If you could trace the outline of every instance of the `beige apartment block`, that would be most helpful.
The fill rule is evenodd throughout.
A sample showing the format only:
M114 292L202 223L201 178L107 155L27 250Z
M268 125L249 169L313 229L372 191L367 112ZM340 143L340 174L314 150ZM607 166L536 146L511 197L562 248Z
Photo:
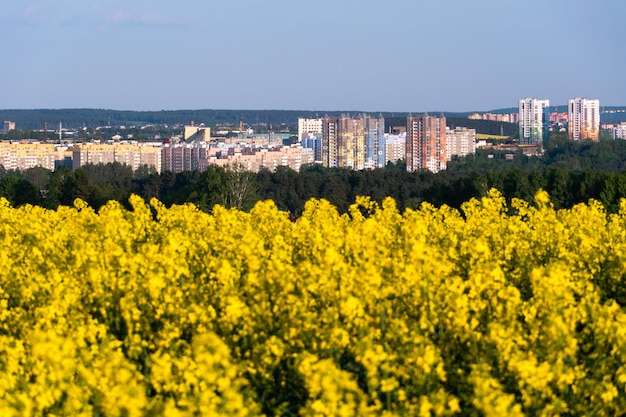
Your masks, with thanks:
M319 134L321 137L322 131L323 119L319 118L298 118L298 141L302 143L302 139L307 135L312 134Z
M227 155L223 155L221 158L211 157L208 162L212 164L224 167L229 166L240 166L249 171L256 172L262 169L267 169L274 172L279 166L288 167L299 172L301 165L314 163L314 158L313 149L302 148L297 146L285 146L277 148L249 149L243 148L231 148Z
M385 142L385 150L386 162L396 163L400 160L405 160L406 136L406 132L398 134L384 134Z
M211 130L209 127L190 125L185 125L183 133L183 140L186 142L200 141L201 142L209 142L211 139Z
M135 171L140 167L146 165L154 168L157 172L161 172L161 148L156 146L149 145L129 144L95 144L87 143L74 145L71 149L72 153L72 167L75 169L88 164L104 164L117 162L129 166Z
M464 156L475 153L476 145L476 133L475 129L469 129L465 127L457 127L453 129L446 127L446 153L447 161L450 161L453 155Z
M64 157L64 148L57 147L53 144L48 144L24 142L4 142L0 144L0 164L7 170L24 170L39 166L50 170L54 170L56 161L63 161Z

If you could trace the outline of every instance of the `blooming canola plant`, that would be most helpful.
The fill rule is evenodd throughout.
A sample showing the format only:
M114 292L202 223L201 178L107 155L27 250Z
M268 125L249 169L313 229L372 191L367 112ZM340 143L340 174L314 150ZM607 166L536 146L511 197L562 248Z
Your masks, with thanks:
M488 196L466 202L460 210L423 204L420 209L400 213L390 198L379 204L363 196L342 216L327 200L309 200L301 217L294 223L270 201L258 203L249 213L217 206L210 215L189 204L167 208L156 199L147 204L137 196L131 198L132 211L113 201L96 212L81 201L53 211L31 206L14 208L0 199L0 413L4 416L66 415L210 415L236 416L271 415L332 416L373 415L530 415L581 414L616 415L626 409L626 286L626 200L617 214L610 215L595 201L556 211L545 192L538 193L533 204L514 199L509 205L495 189Z

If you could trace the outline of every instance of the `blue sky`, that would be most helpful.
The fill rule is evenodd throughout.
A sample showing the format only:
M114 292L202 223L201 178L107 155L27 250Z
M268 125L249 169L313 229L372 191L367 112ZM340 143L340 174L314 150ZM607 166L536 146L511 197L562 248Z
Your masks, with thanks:
M600 98L601 106L626 105L626 24L626 1L620 0L377 0L153 0L109 1L55 0L32 2L27 0L5 3L0 18L0 82L0 108L99 108L132 110L219 109L263 109L375 111L405 112L486 110L515 106L521 97L549 98L553 106L574 97Z

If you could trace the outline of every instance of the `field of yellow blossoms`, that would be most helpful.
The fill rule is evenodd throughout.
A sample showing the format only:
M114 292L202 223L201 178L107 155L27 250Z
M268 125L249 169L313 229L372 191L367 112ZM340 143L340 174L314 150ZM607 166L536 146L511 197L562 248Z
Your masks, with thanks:
M138 197L131 197L132 211L112 201L97 213L80 201L55 211L29 206L14 208L0 199L0 416L250 416L265 415L332 416L419 416L618 415L626 411L626 200L617 215L608 215L598 201L555 211L546 192L539 192L531 204L516 199L509 204L493 189L487 197L465 203L461 211L423 204L419 210L400 213L390 198L379 204L362 197L343 216L325 200L311 200L295 224L270 201L258 203L249 213L216 207L210 215L190 205L166 207L154 199L149 205Z

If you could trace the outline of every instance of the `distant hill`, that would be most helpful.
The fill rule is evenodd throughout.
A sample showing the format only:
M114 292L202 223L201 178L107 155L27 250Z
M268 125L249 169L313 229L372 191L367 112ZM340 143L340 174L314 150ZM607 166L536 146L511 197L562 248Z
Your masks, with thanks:
M107 126L125 126L155 124L165 124L170 125L195 123L213 126L220 124L227 124L238 125L242 120L246 125L251 125L263 123L278 126L282 124L293 125L297 124L298 118L309 118L349 114L354 115L364 113L360 111L323 111L295 110L226 110L209 109L193 110L130 111L105 109L32 109L24 110L0 110L0 121L7 120L15 122L18 129L42 129L45 121L50 129L54 129L60 123L66 128L73 128ZM372 115L382 114L385 118L392 117L406 117L409 112L366 112ZM468 113L450 113L466 117ZM442 112L433 112L434 116Z
M265 124L275 126L297 124L298 118L322 117L326 115L355 114L364 113L357 111L323 111L295 110L218 110L212 109L192 110L131 111L103 109L16 109L12 110L0 110L0 121L7 120L15 122L18 129L30 129L37 130L42 129L46 121L50 130L55 129L60 122L66 128L73 128L107 126L127 126L153 124L165 124L169 125L188 124L193 121L197 124L203 123L210 126L229 124L238 125L242 120L246 125ZM626 120L626 106L602 107L602 121L615 123ZM454 125L461 126L473 127L479 130L486 128L491 130L492 126L480 128L469 125L466 121L468 115L477 112L427 112L432 115L439 115L443 114L449 119L454 121ZM406 118L409 112L365 112L372 115L382 114L385 119ZM487 111L493 113L508 113L517 112L517 107ZM555 106L555 111L563 112L567 110L567 106ZM502 123L498 123L497 132L479 132L494 134L500 132ZM505 124L503 130L507 131L510 127Z
M10 120L15 122L18 129L42 129L45 121L51 129L61 121L64 127L71 128L109 126L126 126L152 124L165 124L169 125L182 124L188 124L193 121L197 124L203 123L207 125L228 124L238 125L241 120L246 124L265 123L279 125L283 123L297 123L298 117L312 117L315 113L310 111L260 110L173 110L151 111L128 111L104 109L36 109L32 110L0 110L0 120Z

